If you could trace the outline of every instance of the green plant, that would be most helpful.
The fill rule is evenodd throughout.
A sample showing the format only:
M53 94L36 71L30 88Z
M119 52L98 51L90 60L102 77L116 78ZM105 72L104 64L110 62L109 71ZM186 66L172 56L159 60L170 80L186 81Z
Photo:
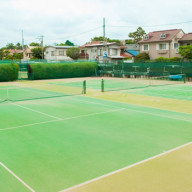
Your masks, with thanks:
M97 63L90 62L86 62L84 63L71 63L59 64L57 63L53 64L47 63L33 64L29 64L28 67L28 74L33 74L33 78L36 79L51 79L64 78L83 77L94 76L97 69Z
M1 82L8 81L12 81L17 80L18 76L18 74L19 66L16 64L0 64L0 80Z
M163 57L159 57L155 59L154 62L169 62L169 58Z
M135 57L135 62L142 62L148 60L150 60L150 57L148 53L144 52L139 54Z
M75 60L79 58L80 56L80 49L78 48L73 48L75 47L67 49L67 53L66 51L67 56Z

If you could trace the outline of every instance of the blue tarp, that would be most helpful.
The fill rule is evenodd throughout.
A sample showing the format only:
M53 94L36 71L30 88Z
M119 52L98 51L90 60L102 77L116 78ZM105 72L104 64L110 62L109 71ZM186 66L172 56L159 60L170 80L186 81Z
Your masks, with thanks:
M140 53L139 52L134 50L130 50L126 49L125 51L129 53L130 54L135 57L136 56Z

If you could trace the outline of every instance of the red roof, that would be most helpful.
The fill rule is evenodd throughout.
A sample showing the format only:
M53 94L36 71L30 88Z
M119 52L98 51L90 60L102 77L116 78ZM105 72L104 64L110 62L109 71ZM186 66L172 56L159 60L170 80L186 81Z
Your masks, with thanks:
M89 46L95 44L101 44L103 42L99 41L92 41L94 42L90 42L85 44L79 47L82 48L86 48L84 47Z
M147 34L149 38L148 39L144 39L144 38L138 43L153 42L169 41L170 41L181 31L183 30L181 29L171 29L173 30L169 30L157 31L151 32ZM161 35L164 34L166 35L165 38L161 38Z
M14 53L22 53L24 51L22 50L14 50L10 49L9 52L13 54Z
M189 34L184 34L183 37L178 41L192 41L192 33L187 33Z

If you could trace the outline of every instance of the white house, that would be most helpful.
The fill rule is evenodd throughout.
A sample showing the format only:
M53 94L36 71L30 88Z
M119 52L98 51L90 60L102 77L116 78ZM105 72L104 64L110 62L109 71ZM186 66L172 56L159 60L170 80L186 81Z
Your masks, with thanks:
M103 61L104 59L109 60L120 60L124 58L125 57L121 56L121 48L119 44L114 42L106 42L108 43L100 42L97 42L93 43L85 45L90 60L95 60L95 59L99 61Z
M73 47L77 48L79 46L48 46L44 48L44 59L49 60L72 60L71 58L66 55L67 48L68 49Z

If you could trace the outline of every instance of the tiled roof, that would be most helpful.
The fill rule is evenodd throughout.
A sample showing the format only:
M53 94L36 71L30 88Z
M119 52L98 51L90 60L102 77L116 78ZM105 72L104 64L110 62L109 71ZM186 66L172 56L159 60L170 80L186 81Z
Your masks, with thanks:
M9 52L12 53L22 53L24 51L22 50L10 49Z
M92 41L94 42L90 42L85 44L79 47L81 48L85 48L87 46L95 44L101 44L103 42L99 41Z
M181 31L183 30L181 29L171 29L173 30L169 30L157 31L151 32L147 34L149 38L150 39L145 40L144 38L138 43L152 42L156 42L167 41L171 41L175 36L176 35ZM161 34L165 34L166 36L165 38L161 38Z
M183 37L178 41L192 41L192 33L187 33L189 34L184 34Z

